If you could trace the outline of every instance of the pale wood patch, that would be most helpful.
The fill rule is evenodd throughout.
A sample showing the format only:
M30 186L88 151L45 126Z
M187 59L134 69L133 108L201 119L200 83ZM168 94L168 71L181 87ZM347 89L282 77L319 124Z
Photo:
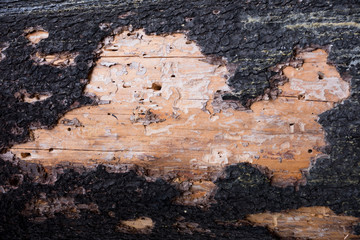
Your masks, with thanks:
M336 215L332 210L327 207L316 206L314 207L303 207L295 210L291 210L274 213L264 213L254 214L247 216L247 220L257 225L266 227L268 228L282 238L311 239L359 239L354 235L352 233L352 227L358 223L360 219L355 217L349 216Z
M49 34L47 31L40 29L35 30L34 28L31 28L24 31L27 32L26 37L31 43L35 44L39 43L42 39L44 39L48 38Z
M67 53L69 52L61 53L57 54L47 55L37 52L35 54L31 56L32 60L34 60L37 64L42 65L62 66L74 66L75 64L75 59L78 55L78 53Z
M49 98L50 96L51 98L51 94L35 94L30 96L30 95L27 94L23 96L25 97L23 98L24 102L31 103L37 102L39 101L43 101Z
M73 110L66 115L54 129L50 130L39 129L34 132L34 141L14 146L11 151L24 160L52 166L66 161L85 165L134 163L149 169L149 175L158 176L175 172L183 179L189 179L195 183L199 180L211 182L225 166L242 162L246 162L267 167L274 172L273 182L288 185L302 178L301 170L309 167L311 159L316 158L321 153L319 149L325 145L323 128L317 122L319 114L333 108L335 103L349 96L349 84L342 80L335 67L326 64L327 52L320 50L301 54L305 65L297 69L290 67L284 68L284 74L289 78L289 82L279 88L283 91L276 100L255 102L248 111L238 111L231 109L226 109L216 113L211 104L216 90L230 91L226 83L228 72L225 66L209 64L194 43L187 40L184 34L176 34L165 36L147 36L142 31L126 32L116 36L113 42L106 44L85 90L87 94L96 94L104 105L85 107ZM79 122L80 126L71 126L61 123L65 118ZM203 196L209 192L208 186L202 189L192 194ZM23 158L21 153L30 153Z
M119 223L116 227L116 230L121 232L130 233L136 233L147 234L151 233L152 230L155 224L153 220L151 218L147 217L142 217L132 220L124 220Z
M141 229L148 228L148 227L152 228L154 223L153 222L151 218L146 217L142 217L135 220L133 220L121 221L121 223L130 227L137 229Z

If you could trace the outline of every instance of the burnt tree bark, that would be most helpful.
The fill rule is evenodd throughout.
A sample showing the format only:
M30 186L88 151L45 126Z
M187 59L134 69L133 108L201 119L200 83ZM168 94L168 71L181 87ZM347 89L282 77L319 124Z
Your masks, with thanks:
M319 239L352 239L359 237L360 197L360 154L359 55L360 4L356 1L220 1L61 1L37 1L29 3L15 0L0 2L0 70L0 167L0 232L3 239L43 238L136 239L159 239L165 237L175 239L229 239L233 238L256 239L288 238Z

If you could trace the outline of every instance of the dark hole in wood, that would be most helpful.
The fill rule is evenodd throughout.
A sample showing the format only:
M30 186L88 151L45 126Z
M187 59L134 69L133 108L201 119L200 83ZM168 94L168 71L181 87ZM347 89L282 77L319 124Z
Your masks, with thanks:
M324 79L324 73L320 72L318 72L318 79Z
M156 83L152 83L152 87L151 87L154 91L158 91L161 90L162 86L160 84Z
M27 152L23 152L25 153L21 153L21 157L24 158L31 156L31 154Z
M299 95L298 96L298 100L302 100L305 99L305 96L301 94Z

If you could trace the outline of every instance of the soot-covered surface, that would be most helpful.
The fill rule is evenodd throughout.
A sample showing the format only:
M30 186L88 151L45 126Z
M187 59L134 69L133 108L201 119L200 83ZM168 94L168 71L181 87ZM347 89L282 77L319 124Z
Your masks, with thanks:
M205 239L209 238L224 239L269 239L273 238L266 229L245 224L238 227L217 224L221 219L221 213L214 211L205 211L195 207L189 207L173 204L171 200L179 194L175 188L163 180L157 180L153 182L146 181L144 177L138 176L134 170L124 173L110 173L103 167L99 167L95 170L81 173L70 169L60 169L56 171L63 171L54 185L34 183L34 181L46 181L47 177L43 169L33 164L27 165L21 162L18 168L8 162L0 160L1 169L6 175L1 178L1 185L12 185L16 189L0 195L0 231L3 239L59 239L76 238L87 239L160 239L166 238L177 239ZM156 224L150 235L129 234L117 231L120 220L134 219L145 216L152 219ZM26 203L32 201L41 206L41 201L48 199L70 199L75 202L70 207L64 203L61 207L48 209L46 204L44 208L38 207L37 211L31 210L26 213L29 207ZM10 180L22 171L29 171L33 170L31 175L25 177L22 184L18 186ZM97 206L91 209L85 205ZM81 214L76 214L78 210Z
M109 173L100 167L96 170L79 173L65 168L64 173L58 175L54 185L41 184L36 175L47 175L39 166L24 167L24 163L14 164L1 160L0 184L4 193L0 195L0 231L4 238L65 238L70 236L81 238L136 238L140 236L116 232L116 226L120 220L148 216L156 223L152 234L142 237L157 239L161 237L176 238L186 237L195 239L212 237L221 238L245 238L264 239L272 237L266 229L245 225L238 227L217 223L241 218L250 213L262 212L266 210L276 211L303 206L328 206L337 213L360 216L360 160L360 61L359 34L360 4L356 1L238 1L124 1L120 3L116 1L40 1L28 3L12 0L0 3L0 45L1 51L0 72L0 149L29 139L29 128L52 128L63 114L73 108L95 103L94 99L83 95L83 89L94 65L99 44L117 28L145 29L148 34L162 34L184 31L188 32L188 37L200 46L204 54L225 57L230 65L236 66L235 74L228 81L234 92L225 98L237 99L244 105L248 105L272 86L270 68L291 58L295 47L326 46L330 48L329 61L335 65L344 79L351 80L352 94L348 100L320 116L320 122L324 128L329 146L325 151L329 156L317 160L307 176L307 184L298 189L273 187L268 180L260 171L248 164L227 167L225 177L216 181L218 188L215 198L218 202L205 211L199 208L174 205L171 200L180 193L165 181L149 182L134 172L122 173ZM24 212L27 203L45 194L45 199L65 197L72 198L74 203L67 211L80 211L72 220L73 215L59 211L52 215L45 215L46 220L34 222ZM37 65L31 57L37 52L52 54L68 52L78 54L74 66L62 67L47 65ZM49 37L34 45L27 40L24 31L31 27L40 27L49 32ZM25 95L46 94L52 97L31 104L23 101ZM76 210L77 204L98 205L98 211ZM197 228L184 227L178 222L191 222L200 224ZM73 189L84 188L81 194Z

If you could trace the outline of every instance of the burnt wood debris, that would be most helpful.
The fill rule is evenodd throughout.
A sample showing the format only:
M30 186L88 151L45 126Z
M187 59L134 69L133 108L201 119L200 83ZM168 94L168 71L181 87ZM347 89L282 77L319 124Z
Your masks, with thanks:
M46 0L30 1L4 0L0 4L0 239L212 239L242 239L319 238L324 228L332 228L334 239L356 239L360 237L360 80L360 3L356 0L341 1L279 0L218 1L208 0L191 1L177 0L72 1ZM11 147L34 140L34 130L39 129L53 129L61 123L70 128L84 126L76 119L60 119L71 110L104 104L98 96L87 94L85 89L101 55L101 50L110 38L127 31L131 33L142 30L149 36L166 36L178 33L184 34L189 41L196 44L209 64L226 66L228 71L227 82L230 91L218 92L213 102L220 103L225 102L236 111L246 111L261 100L273 101L280 95L279 86L289 81L282 72L286 66L301 67L304 61L296 56L304 52L323 51L328 54L327 64L335 67L342 79L349 84L349 96L318 116L317 120L325 134L326 146L312 151L320 152L316 159L309 159L310 167L302 173L302 178L287 184L275 184L267 168L246 162L228 165L213 179L211 196L199 204L183 204L179 200L188 189L186 183L176 182L177 177L174 173L154 177L144 165L131 164L111 165L102 164L91 166L72 163L72 159L49 166L25 160L30 153L12 154ZM304 222L316 222L310 230L298 233L285 223L285 219L300 215ZM144 119L136 119L132 122L149 121L153 124L161 124L165 121L152 112L146 112ZM155 83L148 87L158 92L163 87ZM109 114L116 121L120 116ZM318 79L324 79L323 73L319 73ZM344 226L335 229L332 225Z

